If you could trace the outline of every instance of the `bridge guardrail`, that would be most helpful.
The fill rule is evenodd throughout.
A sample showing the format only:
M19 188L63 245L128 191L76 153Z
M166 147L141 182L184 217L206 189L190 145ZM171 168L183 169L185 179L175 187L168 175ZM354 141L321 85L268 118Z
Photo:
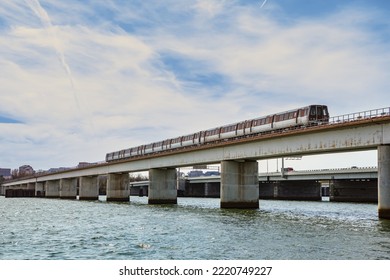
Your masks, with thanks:
M336 124L346 122L354 121L379 117L389 116L390 114L390 107L384 107L386 108L382 108L365 111L354 113L337 116L332 117L329 119L329 123L332 124Z

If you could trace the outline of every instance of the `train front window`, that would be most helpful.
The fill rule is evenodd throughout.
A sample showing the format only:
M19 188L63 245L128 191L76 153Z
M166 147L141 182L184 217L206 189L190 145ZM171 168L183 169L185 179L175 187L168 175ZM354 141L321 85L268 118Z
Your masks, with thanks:
M328 111L326 106L324 106L323 109L323 114L325 118L328 118L329 116Z
M314 106L312 106L310 112L310 116L316 116L316 107Z
M317 106L317 115L318 119L322 119L323 117L323 111L321 106Z

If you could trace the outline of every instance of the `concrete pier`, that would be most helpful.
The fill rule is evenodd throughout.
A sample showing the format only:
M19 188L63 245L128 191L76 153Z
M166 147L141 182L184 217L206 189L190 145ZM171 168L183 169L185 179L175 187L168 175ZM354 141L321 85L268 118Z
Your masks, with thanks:
M61 199L76 199L77 195L77 178L64 178L60 180L60 189L59 194Z
M390 145L382 145L378 147L378 214L379 218L390 219Z
M129 202L130 198L129 179L129 173L119 173L121 174L113 173L109 173L107 179L107 190L106 194L107 196L107 201Z
M34 192L35 195L35 188L36 184L34 183L27 183L26 185L26 189L31 191Z
M82 176L84 177L80 177L79 196L79 200L98 200L99 195L98 176Z
M258 165L257 161L221 161L221 208L259 208L259 194L258 171Z
M161 169L156 168L149 170L149 183L148 204L177 204L177 173L175 168L171 168Z
M59 198L60 194L60 180L49 180L51 181L46 181L45 188L45 197L50 198Z
M44 197L45 195L44 187L44 183L42 182L36 182L35 185L35 196L38 197Z

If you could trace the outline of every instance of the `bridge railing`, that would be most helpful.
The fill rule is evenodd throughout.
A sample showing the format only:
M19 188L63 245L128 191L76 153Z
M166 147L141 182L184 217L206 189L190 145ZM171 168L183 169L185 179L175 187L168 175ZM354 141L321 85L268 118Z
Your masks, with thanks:
M389 116L390 114L390 107L386 107L384 108L376 109L365 111L354 113L337 116L332 117L328 120L330 124L346 122L355 121L365 119L369 119L378 117Z

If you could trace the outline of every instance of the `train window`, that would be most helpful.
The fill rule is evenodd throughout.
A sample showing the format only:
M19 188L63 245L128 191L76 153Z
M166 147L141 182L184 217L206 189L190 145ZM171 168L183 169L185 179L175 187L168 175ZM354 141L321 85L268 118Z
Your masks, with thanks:
M301 109L301 117L307 116L308 114L309 109L307 108L303 108L305 109Z
M326 118L327 117L329 116L328 111L326 106L324 106L323 109L323 114Z
M169 144L171 140L168 139L168 140L163 141L162 144L164 146L169 145Z
M323 115L322 107L318 106L317 109L317 115L320 119L321 117L322 119Z
M316 114L316 107L314 106L312 106L310 111L310 115L313 116L317 115Z
M210 136L215 135L219 133L219 128L215 129L214 129L206 131L206 136Z
M235 123L234 125L226 126L228 127L223 127L221 131L224 133L225 132L229 132L234 131L236 130L236 126L237 126Z

